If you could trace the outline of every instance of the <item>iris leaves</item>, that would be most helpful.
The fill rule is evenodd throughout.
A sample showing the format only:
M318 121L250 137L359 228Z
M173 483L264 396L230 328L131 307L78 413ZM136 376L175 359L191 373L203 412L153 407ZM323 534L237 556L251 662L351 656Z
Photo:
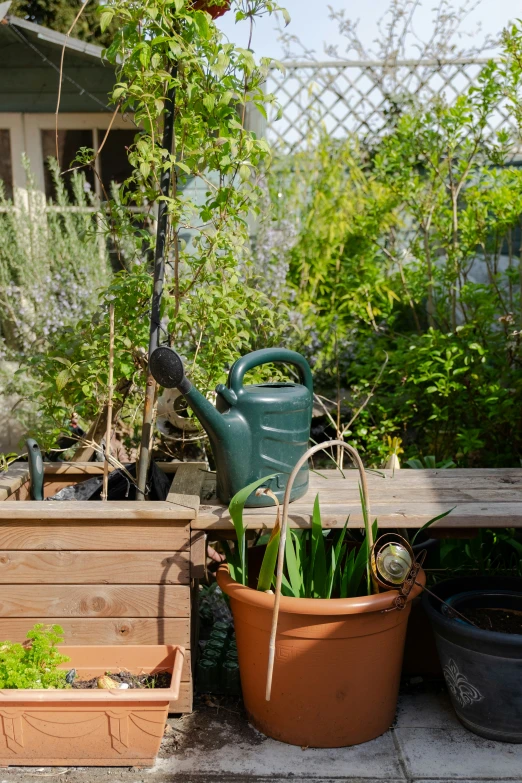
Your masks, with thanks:
M372 593L372 579L369 567L368 535L371 529L373 541L377 539L378 530L377 519L371 525L361 488L360 489L364 526L364 531L347 531L348 519L341 530L323 530L318 494L314 500L311 529L297 530L288 527L285 546L285 566L282 578L282 595L299 598L343 598ZM237 543L232 552L228 542L223 542L231 575L237 581L244 585L248 584L246 549L246 528L243 524L243 509L248 496L274 476L270 476L251 484L236 495L231 502L229 509L237 536ZM275 585L275 575L280 537L280 510L278 505L276 522L269 538L260 571L257 590L268 591ZM451 513L451 509L429 521L419 532Z
M314 503L311 530L288 530L285 553L285 571L282 582L282 594L293 597L330 598L334 596L349 597L359 595L363 584L367 584L365 577L368 560L366 536L361 542L347 536L348 519L341 531L323 531L322 526L318 495ZM374 537L377 532L377 522L373 527Z

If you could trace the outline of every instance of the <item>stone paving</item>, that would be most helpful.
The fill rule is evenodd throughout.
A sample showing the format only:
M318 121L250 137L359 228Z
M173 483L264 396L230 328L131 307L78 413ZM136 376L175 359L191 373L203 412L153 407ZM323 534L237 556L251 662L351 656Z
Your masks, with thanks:
M145 770L75 768L67 769L0 769L0 783L31 783L39 778L67 783L247 783L279 783L305 781L312 783L338 783L343 780L358 783L446 783L452 781L490 783L497 781L522 782L522 745L498 743L479 738L465 730L455 717L446 694L439 686L430 689L422 685L401 694L395 725L385 734L372 742L352 748L320 750L288 746L266 738L247 725L240 702L210 698L200 699L193 714L169 720L159 759L153 769Z

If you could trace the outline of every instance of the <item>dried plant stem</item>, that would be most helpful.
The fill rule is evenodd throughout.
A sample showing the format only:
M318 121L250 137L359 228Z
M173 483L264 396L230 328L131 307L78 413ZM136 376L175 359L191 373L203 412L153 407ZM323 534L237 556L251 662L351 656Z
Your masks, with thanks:
M55 111L55 132L56 154L56 159L59 164L59 152L58 129L58 120L61 98L61 92L63 76L64 61L65 51L67 43L67 40L72 32L76 24L89 2L89 0L85 0L82 4L72 24L68 30L65 36L66 39L63 44L61 53L58 90L56 110Z
M112 424L113 402L113 388L114 352L115 321L114 312L114 303L111 301L109 311L109 327L110 331L109 342L109 353L108 386L107 419L105 441L105 454L103 482L101 499L105 501L108 499L108 490L109 462L111 450Z
M266 688L266 700L270 701L275 655L275 646L279 613L288 521L288 515L291 491L298 472L311 456L317 452L332 447L339 447L348 452L359 472L361 485L361 495L368 553L372 552L373 544L373 538L371 520L369 495L364 466L356 449L343 441L337 440L332 440L317 445L307 450L294 467L287 483L284 499L276 573L276 584L275 597L269 646L269 655ZM372 581L375 592L378 592L378 586L372 575ZM369 554L367 566L371 574L370 558Z

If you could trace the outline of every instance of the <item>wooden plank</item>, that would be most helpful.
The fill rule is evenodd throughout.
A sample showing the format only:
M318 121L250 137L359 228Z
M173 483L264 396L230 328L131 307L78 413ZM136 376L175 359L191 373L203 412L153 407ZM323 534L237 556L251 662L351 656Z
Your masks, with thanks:
M501 528L506 527L522 527L522 502L486 503L475 502L458 504L448 517L435 524L444 528L475 527ZM429 520L450 509L451 505L439 503L371 504L371 518L377 518L380 528L420 528ZM363 522L360 504L342 504L337 505L321 504L321 515L324 528L343 527L349 516L348 528L363 528ZM213 508L193 522L192 530L232 530L233 526L226 510L222 508ZM274 515L250 513L255 509L246 509L243 520L250 529L272 529L274 522ZM305 528L310 526L312 504L306 513L301 513L291 505L289 515L290 527Z
M179 697L176 702L170 702L169 709L169 714L183 714L192 712L193 704L193 692L192 681L188 682L181 682Z
M450 516L436 524L450 528L499 527L522 526L522 468L507 469L477 469L375 471L367 472L372 516L377 517L382 528L420 527L430 519L455 506ZM333 469L310 475L310 488L306 495L291 504L289 515L291 526L308 528L315 495L319 492L324 527L339 527L344 525L346 518L350 516L349 527L362 527L358 485L358 472L354 470L345 471L346 479ZM192 530L231 530L232 526L227 509L213 499L200 505L197 519L191 525ZM276 516L272 508L245 509L244 522L252 529L271 529ZM208 477L201 492L209 491Z
M399 487L377 491L369 490L371 505L396 502L403 503L418 502L455 504L474 501L481 502L496 502L500 503L513 502L522 502L522 487L516 488L507 486L501 489L433 488L403 488ZM338 493L338 497L328 492L319 492L321 506L346 505L355 505L360 502L358 487L352 487ZM292 503L290 507L294 512L299 514L306 513L309 506L306 495L305 500L301 499ZM269 516L272 510L275 515L274 506L262 509L245 509L252 516ZM201 506L200 516L206 514L210 508L215 509L225 508L216 504L216 506ZM309 499L313 506L314 496Z
M186 464L180 464L175 474L166 502L170 503L177 507L188 508L192 509L194 518L197 514L200 503L200 494L206 475L207 470L204 463L188 463Z
M17 463L12 465L8 470L0 475L0 502L4 500L21 487L29 478L29 472L27 463Z
M154 551L104 552L70 551L16 551L0 550L0 584L127 584L189 584L189 552Z
M40 584L37 589L32 585L3 585L0 591L0 617L5 618L60 618L83 617L128 617L137 618L156 617L188 618L190 614L190 587L186 585L120 585L116 586L102 585L56 585Z
M46 476L78 474L84 473L90 477L94 475L102 475L104 462L44 462L44 471ZM169 462L159 461L155 463L164 473L171 474L176 473L180 466L185 465L203 465L206 463L193 463ZM109 470L113 470L112 465Z
M205 579L207 575L206 572L206 533L202 530L193 531L191 535L190 554L190 574L192 579Z
M190 521L194 516L194 510L188 507L176 506L164 501L151 502L145 501L109 501L105 502L87 501L18 501L15 508L12 503L0 503L0 521L12 522L15 514L16 521L28 520L41 522L48 521L67 521L75 524L79 522L121 521L146 523L150 521L185 520Z
M157 619L147 618L65 618L58 623L63 628L65 643L82 645L105 644L178 644L186 648L190 647L189 621L185 618L161 618ZM0 640L5 640L23 642L32 624L27 618L0 618Z
M142 524L115 521L103 523L70 521L58 523L44 521L39 523L33 521L19 522L16 513L11 521L0 520L0 549L20 550L162 550L180 551L189 549L190 525L185 521L174 520L167 522L148 522Z
M451 487L455 486L481 488L489 486L496 486L501 487L507 484L522 486L522 469L517 468L509 469L460 469L438 470L401 470L393 472L389 470L367 471L366 476L370 488L382 486L436 487L445 486ZM319 473L310 473L310 491L322 490L329 491L336 491L350 485L357 487L359 480L358 470L346 470L344 479L336 470L326 470Z

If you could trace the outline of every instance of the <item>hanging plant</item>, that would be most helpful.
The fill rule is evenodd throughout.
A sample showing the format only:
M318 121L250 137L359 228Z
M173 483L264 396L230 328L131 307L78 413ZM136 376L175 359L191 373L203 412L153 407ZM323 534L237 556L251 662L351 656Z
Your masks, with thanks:
M212 0L198 0L194 5L195 10L203 10L210 14L213 19L215 19L225 14L230 8L230 0L223 0L222 4L218 5L212 2Z

